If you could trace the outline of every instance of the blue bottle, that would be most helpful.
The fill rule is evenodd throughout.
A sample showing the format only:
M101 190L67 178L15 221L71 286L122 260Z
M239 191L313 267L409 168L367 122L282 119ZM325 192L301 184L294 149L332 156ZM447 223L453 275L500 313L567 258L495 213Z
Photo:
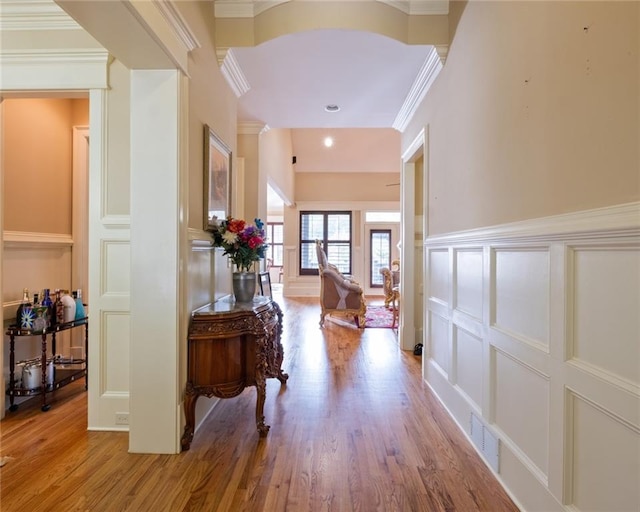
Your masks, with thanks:
M56 316L55 307L53 302L50 296L50 289L43 289L43 295L44 295L42 300L41 305L47 308L47 320L49 325L51 326L55 325L56 321Z
M84 306L82 302L82 295L81 288L77 290L72 292L73 297L76 303L75 319L77 320L82 319L86 317Z

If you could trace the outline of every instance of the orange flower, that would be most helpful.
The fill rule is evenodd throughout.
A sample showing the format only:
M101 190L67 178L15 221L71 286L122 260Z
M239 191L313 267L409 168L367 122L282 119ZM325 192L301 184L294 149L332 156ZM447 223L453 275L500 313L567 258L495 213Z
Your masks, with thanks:
M246 224L244 220L240 219L235 219L229 218L228 221L227 226L227 230L232 232L235 233L239 233L243 231L245 227Z

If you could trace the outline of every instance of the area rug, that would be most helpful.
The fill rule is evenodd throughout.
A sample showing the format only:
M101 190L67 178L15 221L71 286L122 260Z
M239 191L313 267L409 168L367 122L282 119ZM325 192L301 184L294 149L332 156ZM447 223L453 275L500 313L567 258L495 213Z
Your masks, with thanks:
M382 306L376 306L370 305L366 307L366 312L365 316L366 320L365 325L366 328L391 328L393 323L393 311Z

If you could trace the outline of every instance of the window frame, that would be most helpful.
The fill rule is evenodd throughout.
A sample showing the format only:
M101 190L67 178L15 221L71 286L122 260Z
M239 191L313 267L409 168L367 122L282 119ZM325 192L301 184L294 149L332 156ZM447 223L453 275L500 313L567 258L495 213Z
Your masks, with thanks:
M379 234L383 234L388 235L388 240L389 244L388 251L389 255L388 260L386 267L390 269L391 268L392 254L392 249L391 245L392 239L392 230L387 228L383 229L369 229L369 234L369 287L382 289L384 286L384 281L379 284L374 284L373 281L374 274L373 269L373 240L375 235Z
M299 254L298 263L298 271L300 276L320 275L317 266L313 269L307 268L302 268L302 257L303 253L302 248L304 244L316 243L316 239L302 239L303 219L304 216L315 215L323 215L323 236L321 242L326 254L328 255L328 246L338 244L343 245L348 244L349 256L349 266L348 271L343 273L347 275L352 274L353 256L353 212L345 210L305 210L300 212L299 219L299 235L298 250ZM328 218L332 215L348 215L349 219L349 240L337 239L328 239Z
M267 222L266 227L267 241L268 245L267 252L265 259L270 258L272 262L272 268L282 268L284 265L284 222ZM281 264L277 265L275 263L274 250L274 246L278 246L282 247L282 260ZM282 242L280 243L274 242L274 226L282 226Z

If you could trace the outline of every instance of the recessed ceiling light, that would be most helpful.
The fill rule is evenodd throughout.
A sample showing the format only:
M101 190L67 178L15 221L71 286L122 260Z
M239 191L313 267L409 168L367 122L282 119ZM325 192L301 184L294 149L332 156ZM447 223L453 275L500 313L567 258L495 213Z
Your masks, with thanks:
M325 146L328 147L332 147L334 142L334 140L332 137L328 136L329 137L325 137L324 142L323 140Z
M325 111L330 112L338 112L340 109L341 108L337 105L333 104L329 104L325 106Z

